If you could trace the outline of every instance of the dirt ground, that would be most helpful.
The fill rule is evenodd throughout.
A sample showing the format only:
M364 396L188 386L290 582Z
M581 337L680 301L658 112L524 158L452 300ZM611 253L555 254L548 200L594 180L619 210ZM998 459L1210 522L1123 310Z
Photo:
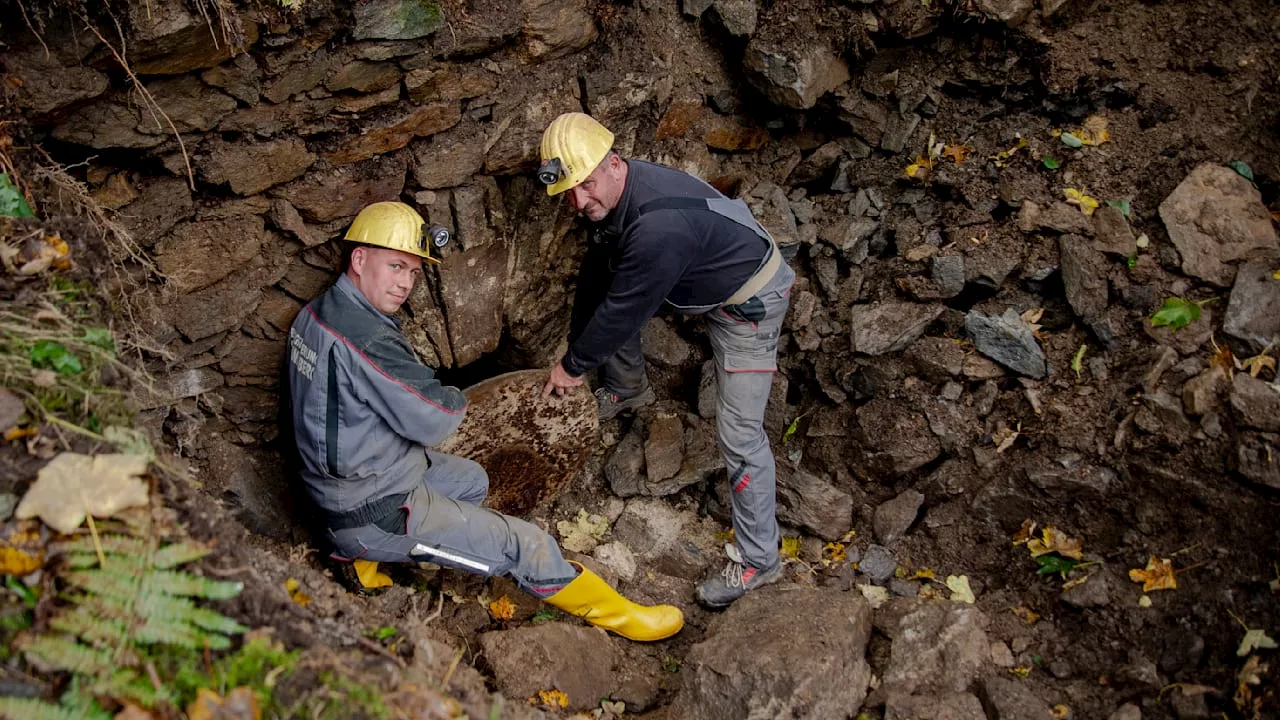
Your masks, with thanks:
M1007 206L979 229L996 260L1015 256L1026 272L989 293L955 297L927 335L964 338L955 314L1019 301L1044 308L1045 351L1058 373L1036 387L1038 410L1016 377L998 378L999 397L979 435L987 451L1001 442L997 421L1019 434L1000 460L1009 475L1037 466L1079 468L1081 482L1050 484L1031 494L971 469L941 484L932 465L896 478L879 473L861 442L807 433L815 413L830 412L841 424L857 425L853 403L833 403L819 376L821 368L867 366L847 351L784 349L779 366L789 383L785 421L808 416L788 444L774 428L780 463L792 463L781 450L803 450L798 466L817 473L853 472L855 507L848 560L855 560L873 541L872 510L910 488L925 494L921 516L895 547L904 594L938 585L918 574L967 575L979 608L991 619L990 637L1010 647L1015 667L1043 701L1067 706L1073 719L1107 718L1124 701L1138 704L1146 717L1280 718L1274 674L1250 690L1259 704L1246 710L1236 704L1242 624L1280 634L1280 496L1235 475L1228 442L1181 443L1130 429L1149 366L1150 345L1141 328L1149 309L1114 304L1110 312L1121 346L1107 357L1104 374L1086 370L1084 382L1067 370L1079 345L1094 341L1073 319L1060 289L1046 291L1026 281L1039 259L1057 253L1053 242L1024 238ZM940 141L968 145L975 157L990 158L1028 138L1025 155L1063 160L1056 174L1035 161L998 171L986 161L941 167L927 186L904 177L905 153L856 160L856 186L889 188L897 195L917 189L955 214L1012 197L1056 196L1063 184L1086 188L1095 198L1128 198L1135 233L1164 236L1156 208L1197 164L1237 160L1249 163L1266 206L1280 212L1280 5L1266 0L1227 2L1068 2L1050 19L1017 32L973 16L963 3L947 3L940 31L918 42L877 48L854 73L942 74L946 99L933 123ZM288 645L344 654L357 670L391 686L406 667L421 664L475 718L489 715L494 684L476 650L481 632L530 624L540 604L522 598L512 583L429 569L392 568L396 588L355 593L334 578L336 569L300 536L287 543L248 533L213 498L178 478L160 483L191 535L214 542L219 551L202 565L210 575L246 580L246 592L221 608L248 626L270 626ZM683 679L676 667L714 616L694 605L689 584L684 632L663 644L625 646L627 671L650 679L646 710L654 717L681 717L671 705ZM1061 578L1042 574L1014 537L1025 520L1055 526L1082 540L1091 583L1109 588L1097 602L1073 602L1063 597ZM615 501L602 474L609 452L635 420L625 417L601 427L605 441L564 494L535 508L529 516L550 528L583 510L604 514ZM848 561L825 567L812 560L822 542L809 538L783 582L850 589L856 576ZM662 409L691 413L696 407L698 363L654 372ZM893 297L913 266L888 251L885 260L858 277L860 302ZM1100 112L1108 117L1111 142L1081 153L1063 147L1050 134ZM423 661L423 646L364 636L381 625L466 650L463 664L477 670L445 674L452 656ZM20 442L0 448L0 491L21 495L39 463ZM1178 589L1151 593L1149 608L1127 573L1153 557L1173 559ZM1181 282L1153 250L1137 258L1131 278L1159 286L1162 297ZM819 116L810 127L768 126L773 110L761 110L759 120L778 134L792 132L813 147L836 134ZM667 498L676 508L708 513L716 493L703 482ZM892 398L907 405L922 404L939 391L933 382L907 382ZM475 597L516 599L515 620L497 622ZM628 14L603 3L596 11L606 35L625 31ZM1090 488L1083 475L1093 462L1115 471L1103 493ZM770 3L760 17L804 16L804 3ZM297 578L313 600L305 609L292 601L283 586ZM887 664L888 639L876 636L870 650L873 671ZM7 306L33 302L19 287L0 285ZM706 343L694 322L675 327L696 348ZM831 319L849 327L849 304L831 303ZM803 279L816 277L812 259L802 254L794 263ZM814 192L814 203L833 207L844 199ZM743 166L774 161L765 154L736 159ZM1212 289L1192 288L1195 298L1210 297Z

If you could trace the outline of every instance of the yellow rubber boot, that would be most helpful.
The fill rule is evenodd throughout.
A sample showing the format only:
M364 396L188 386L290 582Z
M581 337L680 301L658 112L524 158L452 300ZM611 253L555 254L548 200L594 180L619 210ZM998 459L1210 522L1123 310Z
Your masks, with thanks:
M635 641L657 641L673 636L683 628L683 615L679 608L668 605L643 606L635 603L622 596L593 572L577 563L571 563L580 570L579 576L553 596L546 598L546 602L564 611L582 618L591 624Z
M356 560L354 564L358 580L364 588L370 589L391 586L393 583L389 576L382 573L378 572L378 562L374 561Z

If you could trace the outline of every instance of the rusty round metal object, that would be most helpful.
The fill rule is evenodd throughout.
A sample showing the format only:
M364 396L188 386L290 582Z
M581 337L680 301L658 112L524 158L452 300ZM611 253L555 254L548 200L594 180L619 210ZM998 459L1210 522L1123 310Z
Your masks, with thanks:
M537 505L559 493L582 465L596 440L599 424L594 397L585 386L564 397L553 396L543 401L540 395L548 374L546 370L526 370L502 374L463 390L470 404L466 418L457 432L441 445L440 451L474 460L486 469L490 479L489 497L485 505L506 514L524 516Z

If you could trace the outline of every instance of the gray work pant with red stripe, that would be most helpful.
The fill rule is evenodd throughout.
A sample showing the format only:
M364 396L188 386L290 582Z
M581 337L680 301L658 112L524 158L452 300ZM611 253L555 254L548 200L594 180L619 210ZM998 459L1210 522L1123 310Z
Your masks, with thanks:
M441 565L490 576L509 576L524 590L537 597L549 597L573 580L579 572L563 558L560 547L551 536L532 523L480 507L488 492L488 478L484 469L472 460L429 451L430 468L423 483L409 493L404 502L404 532L393 533L374 525L327 532L339 556L351 560L358 559L385 562L434 562Z
M789 291L796 275L784 262L770 282L756 296L764 305L765 317L757 323L737 319L720 307L705 314L717 372L717 421L718 437L732 489L732 516L737 546L746 565L766 571L778 565L780 534L776 518L776 466L763 422L776 368L777 345L782 323L789 305ZM638 394L647 384L639 332L619 352L601 367L602 384L623 399Z
M717 425L719 442L725 461L732 492L732 516L736 544L746 565L763 570L772 569L778 565L780 534L776 518L776 473L774 457L764 427L764 416L776 367L777 345L783 320L788 309L790 288L795 276L790 267L784 263L769 283L756 296L764 305L765 317L757 323L737 319L720 308L705 315L717 373Z

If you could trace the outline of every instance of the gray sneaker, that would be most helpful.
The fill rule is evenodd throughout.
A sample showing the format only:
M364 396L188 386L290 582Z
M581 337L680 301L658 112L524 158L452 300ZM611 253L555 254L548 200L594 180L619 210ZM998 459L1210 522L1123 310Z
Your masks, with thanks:
M697 593L698 602L711 609L724 608L749 591L777 581L782 578L782 564L768 570L761 570L730 560L723 570L709 576L699 587Z
M594 394L597 400L598 416L601 421L612 419L624 410L633 410L651 404L656 401L656 396L651 386L646 386L641 392L632 397L621 399L615 394L603 387L596 390Z

